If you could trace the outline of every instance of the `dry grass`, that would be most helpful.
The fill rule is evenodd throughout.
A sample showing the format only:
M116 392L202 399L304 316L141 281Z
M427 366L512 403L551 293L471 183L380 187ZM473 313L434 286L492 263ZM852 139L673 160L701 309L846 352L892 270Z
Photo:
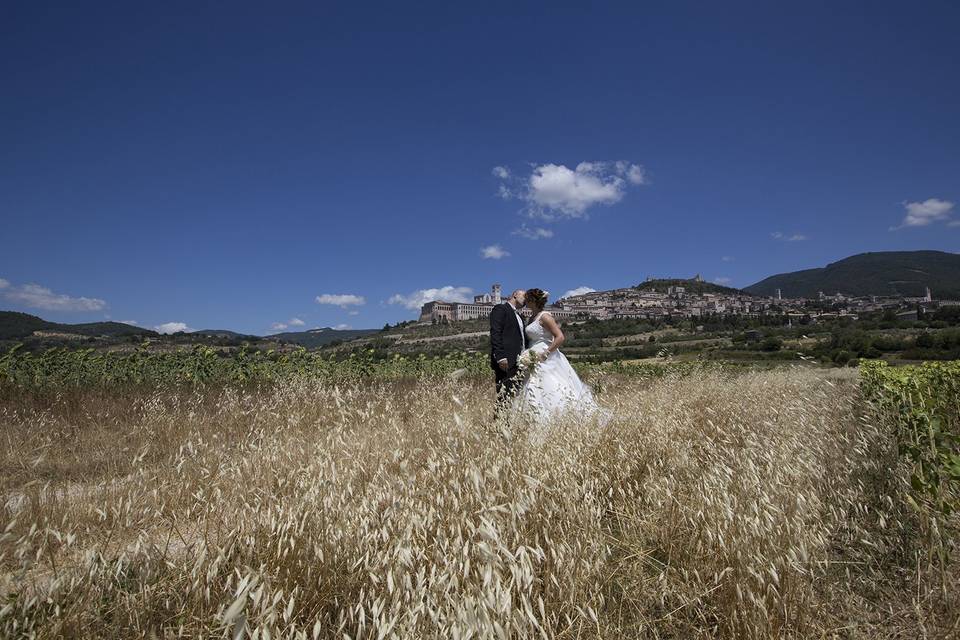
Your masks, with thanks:
M337 388L306 380L273 388L196 393L80 394L38 398L7 396L0 405L3 452L0 456L0 636L63 637L453 638L948 637L958 629L956 593L933 584L916 557L911 515L900 508L901 479L888 436L875 426L859 402L853 371L828 373L800 368L729 375L706 372L651 381L607 380L600 400L617 413L610 427L558 423L543 447L530 447L519 428L509 441L489 426L493 383L464 379L442 383L376 383Z

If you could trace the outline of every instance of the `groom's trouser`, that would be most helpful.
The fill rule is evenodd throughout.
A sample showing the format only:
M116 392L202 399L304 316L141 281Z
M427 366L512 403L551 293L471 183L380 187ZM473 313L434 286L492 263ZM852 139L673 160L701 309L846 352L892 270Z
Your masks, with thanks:
M495 370L495 377L497 394L497 398L494 409L494 419L496 420L501 414L510 400L516 395L522 385L518 370L515 366L506 372L500 369Z

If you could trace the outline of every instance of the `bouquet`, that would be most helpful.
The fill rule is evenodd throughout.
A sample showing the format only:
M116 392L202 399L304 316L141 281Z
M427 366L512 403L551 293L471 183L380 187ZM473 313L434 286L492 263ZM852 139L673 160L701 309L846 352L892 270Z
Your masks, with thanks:
M518 359L518 369L525 374L531 373L541 361L538 352L532 349L527 349L521 353Z

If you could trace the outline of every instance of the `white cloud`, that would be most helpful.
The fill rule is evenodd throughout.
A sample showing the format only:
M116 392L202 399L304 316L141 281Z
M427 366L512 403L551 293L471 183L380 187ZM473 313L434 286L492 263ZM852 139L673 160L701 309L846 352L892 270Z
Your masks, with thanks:
M802 234L796 233L791 235L785 234L779 231L775 231L770 234L774 239L786 241L791 242L807 240L807 236Z
M501 166L496 166L491 170L494 176L500 179L507 179L511 176L508 168Z
M550 229L539 227L529 227L524 223L520 228L512 232L512 233L528 239L535 240L552 238L554 236L554 232Z
M153 327L156 331L162 334L172 334L178 332L190 332L194 330L182 322L169 322Z
M614 165L618 175L624 175L631 184L640 185L647 183L645 172L642 166L628 163L624 161L617 161Z
M351 325L345 324L339 324L335 326L334 325L333 329L338 330L349 330L352 328Z
M294 317L286 322L275 322L271 324L271 330L281 331L287 329L291 327L295 327L304 326L304 321L298 318Z
M582 217L589 207L599 204L614 204L623 198L623 179L619 177L607 179L597 173L592 163L581 163L574 171L562 165L549 164L536 167L529 180L530 189L529 198L532 203L543 210L560 213L572 217Z
M320 304L336 305L345 308L352 305L362 305L366 302L363 296L351 294L323 294L316 297L316 302Z
M574 289L569 290L562 295L561 299L570 297L583 295L597 291L593 288L585 286L581 286Z
M117 321L123 324L134 325L138 325L138 322L135 320L120 320L122 321Z
M420 289L407 295L395 294L388 299L389 304L399 304L411 310L419 310L422 305L435 300L449 302L472 302L473 290L467 287L455 287L450 285L439 288Z
M349 316L354 316L359 315L359 311L353 310L347 312Z
M730 262L734 261L734 258L731 256L723 256L722 255L721 260L725 262Z
M947 226L952 227L960 226L960 220L952 220L947 223Z
M905 227L926 226L934 222L948 219L954 207L954 202L933 198L920 202L903 202L906 214L901 224L895 227L890 227L890 231ZM951 221L947 225L955 226Z
M509 172L504 176L493 173L508 183L500 185L499 195L504 198L517 198L525 201L527 213L532 216L548 219L559 217L581 218L586 216L587 210L596 205L611 205L621 201L629 185L642 185L648 183L642 166L624 161L611 162L581 162L573 170L566 166L549 163L534 167L529 177L512 185Z
M4 289L10 286L10 284L7 280L0 278L0 289Z
M5 285L0 288L5 290L5 295L8 299L22 304L29 307L53 311L101 311L107 306L104 300L95 298L79 297L72 297L67 295L54 293L49 289L36 284L28 284L17 287L11 287L7 281L3 281Z
M499 245L496 244L480 248L480 255L485 259L494 259L498 260L511 255Z
M718 276L713 279L714 283L722 285L727 285L731 283L731 278L722 276Z

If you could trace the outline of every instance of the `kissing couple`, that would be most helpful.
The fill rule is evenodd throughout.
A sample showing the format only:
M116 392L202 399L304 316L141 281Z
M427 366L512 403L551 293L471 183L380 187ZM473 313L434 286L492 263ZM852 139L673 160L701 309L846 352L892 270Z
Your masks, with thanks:
M590 388L583 383L572 366L559 348L564 341L564 335L554 316L546 308L549 293L541 289L533 288L528 290L518 289L503 303L495 305L490 314L491 366L494 370L497 394L494 415L494 421L501 419L507 411L512 413L525 412L542 425L565 414L576 413L587 416L601 411ZM526 306L529 310L530 320L525 324L522 311Z

